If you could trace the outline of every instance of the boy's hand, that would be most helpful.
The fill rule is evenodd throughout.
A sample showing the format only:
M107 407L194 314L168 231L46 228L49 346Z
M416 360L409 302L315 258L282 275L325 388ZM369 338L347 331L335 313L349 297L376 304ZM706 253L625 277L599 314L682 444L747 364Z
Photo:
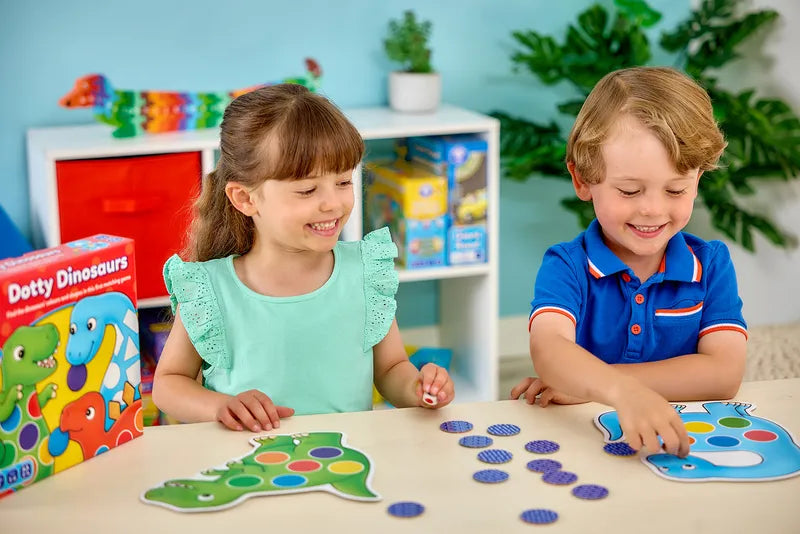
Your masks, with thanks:
M454 385L452 380L447 371L443 368L431 363L427 363L421 368L417 382L416 389L416 393L419 405L431 408L438 408L448 404L454 399ZM436 397L438 403L433 406L425 403L422 399L423 393L428 393Z
M540 395L539 400L540 406L545 407L552 402L555 404L578 404L588 402L587 400L562 393L546 385L541 379L533 377L527 377L514 386L510 393L509 399L514 400L524 397L528 404L534 404L538 395Z
M637 381L634 387L626 388L620 400L614 403L625 439L632 448L638 451L644 446L649 453L657 453L662 449L658 437L663 440L663 448L667 453L686 458L689 452L689 436L682 420L674 408L660 395Z
M226 402L218 408L216 419L230 429L240 431L247 428L254 432L258 432L262 430L271 430L280 426L280 419L293 415L294 409L283 406L275 406L269 396L260 391L253 389L228 398Z

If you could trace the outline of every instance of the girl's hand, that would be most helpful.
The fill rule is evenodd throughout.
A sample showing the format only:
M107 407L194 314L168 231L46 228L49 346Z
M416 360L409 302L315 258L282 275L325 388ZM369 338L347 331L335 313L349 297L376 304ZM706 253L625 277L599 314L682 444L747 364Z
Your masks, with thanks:
M663 441L663 448L667 453L686 458L689 452L689 436L682 420L676 410L660 395L651 389L636 381L633 387L626 387L619 400L614 403L624 437L630 446L638 452L644 445L649 453L656 453L662 450L659 438Z
M228 398L226 402L218 408L216 419L230 429L240 431L247 428L254 432L276 429L280 427L280 419L293 415L294 409L283 406L275 406L269 396L260 391L253 389Z
M454 385L451 378L445 369L432 363L427 363L421 368L417 382L416 391L419 406L423 406L431 408L439 408L448 404L454 399ZM428 393L436 397L438 403L432 406L422 401L423 393Z
M587 400L560 392L546 385L541 379L533 377L526 377L511 390L509 398L512 400L517 400L522 396L528 404L534 404L538 395L539 397L539 405L545 407L552 402L555 404L578 404L588 402Z

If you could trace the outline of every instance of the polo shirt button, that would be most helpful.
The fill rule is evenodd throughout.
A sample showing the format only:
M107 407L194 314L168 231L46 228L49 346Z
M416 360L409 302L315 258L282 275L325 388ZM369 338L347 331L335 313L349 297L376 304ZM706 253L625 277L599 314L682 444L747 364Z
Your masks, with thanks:
M635 298L635 302L638 304L640 304L644 303L645 298L644 297L642 294L636 294Z
M632 334L637 335L641 333L641 328L639 324L634 324L633 326L632 324L631 330Z
M623 273L622 276L623 281L627 283L631 281L631 278L627 273Z

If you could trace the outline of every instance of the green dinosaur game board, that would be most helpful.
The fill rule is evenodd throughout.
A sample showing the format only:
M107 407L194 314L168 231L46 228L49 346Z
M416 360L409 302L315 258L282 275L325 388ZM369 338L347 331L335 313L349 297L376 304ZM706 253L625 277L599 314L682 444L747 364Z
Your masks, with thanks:
M251 497L315 491L326 491L347 499L366 501L378 501L381 497L371 489L373 464L366 454L345 444L345 435L340 432L313 432L300 434L263 435L248 440L253 447L249 453L228 462L223 466L205 470L193 478L165 480L161 485L147 490L141 496L142 502L163 506L178 512L202 512L222 510L235 506Z

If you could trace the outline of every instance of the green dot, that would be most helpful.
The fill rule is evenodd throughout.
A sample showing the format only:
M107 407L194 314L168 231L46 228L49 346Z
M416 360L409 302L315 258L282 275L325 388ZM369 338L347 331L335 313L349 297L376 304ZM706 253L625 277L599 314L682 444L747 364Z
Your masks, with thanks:
M262 484L263 480L259 477L254 476L250 475L244 475L231 478L227 481L228 485L235 487L247 487L256 486Z
M751 425L750 421L746 419L737 417L726 417L719 420L718 423L723 426L731 428L743 428L747 427Z

